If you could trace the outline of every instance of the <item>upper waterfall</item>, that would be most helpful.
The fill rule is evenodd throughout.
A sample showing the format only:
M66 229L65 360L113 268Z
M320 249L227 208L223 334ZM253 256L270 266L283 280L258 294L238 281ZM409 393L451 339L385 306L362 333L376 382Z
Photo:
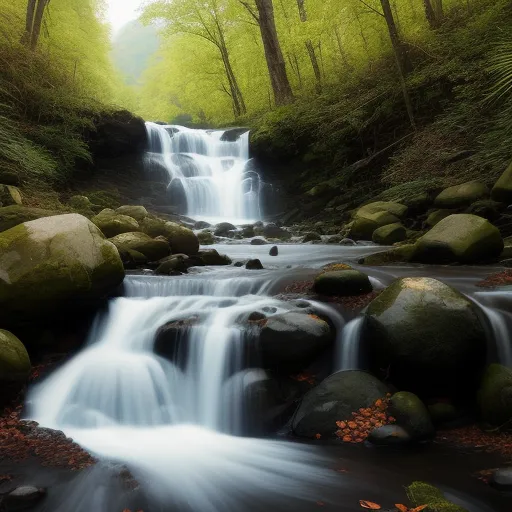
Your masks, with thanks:
M234 141L226 141L223 137L225 130L201 130L172 125L162 125L146 122L149 145L146 162L150 171L155 165L166 169L169 179L169 189L176 194L181 194L186 204L181 212L196 219L215 220L227 220L241 223L259 220L261 216L260 207L260 192L261 184L259 176L256 172L248 168L249 154L249 131L244 132Z

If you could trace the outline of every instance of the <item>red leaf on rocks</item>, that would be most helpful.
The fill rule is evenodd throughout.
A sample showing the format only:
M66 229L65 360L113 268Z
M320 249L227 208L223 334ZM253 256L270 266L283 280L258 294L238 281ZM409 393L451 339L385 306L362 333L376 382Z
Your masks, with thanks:
M381 505L378 504L370 501L364 500L360 500L359 502L361 507L367 509L375 510L379 510L381 509Z

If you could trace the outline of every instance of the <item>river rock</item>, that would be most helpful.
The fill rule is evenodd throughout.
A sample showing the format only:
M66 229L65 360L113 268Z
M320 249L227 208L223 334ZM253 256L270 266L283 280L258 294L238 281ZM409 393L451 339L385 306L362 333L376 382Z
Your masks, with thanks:
M265 245L268 243L264 238L260 237L256 237L252 239L250 243L252 245Z
M19 175L17 172L6 170L0 170L0 183L7 185L19 186L21 182Z
M451 215L457 213L457 210L447 209L438 209L430 212L425 222L425 225L430 228L435 226L437 224L442 220Z
M221 222L223 223L220 223L215 226L215 230L214 232L215 236L220 236L225 237L229 236L232 232L236 231L236 226L230 223L226 222Z
M116 213L134 218L136 221L141 222L149 215L148 212L144 206L136 205L137 206L131 205L124 205L116 209Z
M357 370L337 372L328 377L305 395L292 421L292 427L295 434L300 436L312 438L318 433L324 436L333 436L337 429L336 421L352 419L352 412L356 412L361 408L366 408L372 405L379 399L385 397L389 390L387 386L369 373Z
M318 233L314 232L308 232L303 235L303 237L302 242L305 243L317 241L320 241L321 243L322 239L321 237Z
M484 218L490 221L496 221L500 217L501 213L506 207L506 205L492 200L481 200L477 201L469 206L465 213L476 215Z
M254 227L253 225L246 225L242 227L242 234L243 238L251 238L255 236Z
M376 201L365 205L359 208L358 212L356 213L356 217L363 213L367 213L372 214L384 211L389 213L399 218L403 218L407 215L408 209L406 205L395 202L389 201Z
M486 352L486 336L473 303L453 288L435 279L418 277L398 279L371 302L366 311L366 320L363 331L363 338L367 345L371 366L377 374L384 372L392 383L401 389L428 396L447 396L451 393L461 392L468 396L482 367Z
M155 218L146 217L141 224L142 231L151 237L164 236L168 241L173 253L177 254L180 253L189 255L189 256L197 254L199 249L199 242L198 238L192 230L173 222L160 220Z
M385 210L373 212L370 212L366 210L359 210L356 214L356 216L350 229L350 238L357 240L371 240L374 232L377 228L391 224L395 224L400 222L399 218Z
M262 229L262 233L265 238L273 238L283 240L287 240L291 238L291 233L275 224L271 223L266 225Z
M199 251L198 256L202 258L206 266L207 265L229 265L233 262L228 256L223 254L219 254L216 249L209 249L207 250L203 250Z
M105 240L99 229L86 218L78 214L67 214L26 222L0 234L0 316L13 320L17 316L25 317L54 310L75 300L96 300L105 296L121 283L124 277L124 269L118 252L113 244Z
M9 206L0 208L0 232L4 231L23 223L41 218L59 215L59 212L37 208L26 207L17 205Z
M199 321L197 317L184 318L186 319L173 320L158 328L154 338L153 350L156 354L178 364L181 368L186 365L190 348L188 343L191 330Z
M268 318L261 331L258 345L261 356L263 367L268 368L291 369L300 369L312 362L313 358L332 343L334 339L334 334L327 322L314 315L310 315L300 312L289 312L275 315Z
M498 257L503 250L504 244L499 230L485 219L474 215L466 214L454 214L443 219L417 241L414 256L415 261L427 263L449 263L453 262L468 263L474 263L491 259Z
M139 231L139 223L133 218L125 215L117 214L114 210L108 209L103 209L98 215L94 216L91 220L102 232L108 239L120 234Z
M258 259L251 259L249 260L248 260L245 266L246 269L253 270L260 270L264 268L260 260Z
M373 289L372 285L367 275L357 270L350 269L325 272L317 276L314 282L314 291L320 295L335 296L350 296L370 293Z
M148 263L148 258L143 254L137 251L129 249L127 249L119 252L123 264L126 269L135 269L143 266Z
M92 203L88 197L81 195L75 195L71 197L70 198L68 202L71 207L78 210L87 210L91 209Z
M21 341L13 334L8 331L0 329L0 381L4 381L25 382L28 377L31 370L31 364L29 356L25 347Z
M8 512L19 512L29 510L33 508L37 504L46 496L46 489L25 485L16 488L5 496L2 502L3 508Z
M211 227L211 224L205 221L197 221L194 226L194 229L201 230L203 230Z
M428 410L422 401L414 394L409 392L401 391L393 395L390 400L390 414L396 418L398 424L405 429L410 434L412 439L419 441L430 439L434 436L435 432L433 424Z
M278 256L279 252L278 246L274 246L270 249L269 254L270 256L274 256L272 257Z
M492 487L501 491L508 492L512 492L512 467L508 467L500 468L494 471L491 477L489 482Z
M446 188L435 198L434 205L436 207L442 209L466 208L467 207L476 201L488 197L489 193L488 187L483 183L476 181L472 181Z
M512 420L512 369L506 367L499 364L491 364L486 369L483 375L477 397L479 409L482 420L488 424L496 427L504 425Z
M406 244L381 252L369 255L358 260L359 264L369 265L373 266L386 265L401 262L408 262L412 260L416 248L414 244Z
M491 194L491 198L496 201L504 203L508 205L512 204L512 161L507 168L497 181L492 189Z
M163 259L159 261L159 264L155 270L155 275L179 275L187 272L190 267L195 266L189 261L189 257L183 254L177 255L172 255Z
M8 185L0 185L0 204L3 206L22 205L22 198L20 190L16 186Z
M211 245L215 243L215 238L213 234L209 231L204 230L197 233L197 237L200 244L201 245Z
M391 245L398 242L404 241L407 237L407 233L405 227L400 223L396 223L394 224L390 224L376 229L373 233L372 238L373 242L382 245Z
M170 254L171 250L168 242L160 240L155 240L145 233L135 232L130 232L126 233L123 233L109 239L118 249L120 253L121 253L127 250L134 250L144 255L150 262L160 260Z
M412 438L408 431L399 425L392 424L394 425L384 425L371 431L368 437L368 442L374 445L381 446L407 446L412 442Z

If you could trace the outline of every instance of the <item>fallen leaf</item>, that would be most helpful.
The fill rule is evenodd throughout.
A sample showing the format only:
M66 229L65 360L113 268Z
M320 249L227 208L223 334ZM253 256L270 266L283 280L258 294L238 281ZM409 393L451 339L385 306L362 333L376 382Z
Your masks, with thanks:
M402 504L395 504L395 507L401 512L408 512L409 510L410 509L406 506Z
M321 439L322 435L320 433L316 433L318 434L315 434L315 438L317 439Z
M365 500L360 500L359 502L361 507L364 508L374 510L380 510L382 506L376 503Z
M410 510L409 512L420 512L428 507L428 505L424 504L426 505L422 505Z

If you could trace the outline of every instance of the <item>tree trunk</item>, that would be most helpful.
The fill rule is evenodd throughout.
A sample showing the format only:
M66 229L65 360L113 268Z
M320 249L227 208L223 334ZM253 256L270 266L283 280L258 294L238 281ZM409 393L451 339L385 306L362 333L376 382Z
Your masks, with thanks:
M443 16L443 7L442 0L423 0L425 11L426 17L428 22L431 29L435 29L439 28L442 22Z
M305 41L305 46L307 50L311 63L314 73L316 81L316 89L319 94L322 89L322 80L320 67L318 61L314 47L313 42L309 39ZM304 23L307 22L307 12L305 6L305 0L297 0L297 4L299 13L300 20Z
M389 0L380 0L387 25L392 45L396 60L399 76L401 86L405 104L411 125L416 130L416 125L413 112L412 105L405 81L405 74L407 67L407 56L397 30Z
M37 0L28 0L27 6L26 17L26 24L25 31L20 42L25 45L29 45L31 38L32 30L33 26L36 3Z
M35 12L33 25L31 35L30 46L33 51L37 46L39 40L43 19L45 10L50 0L38 0L37 7Z
M335 36L337 41L338 49L344 66L347 70L351 70L352 68L348 60L347 54L344 48L339 31L337 26L335 26L334 29Z
M283 105L289 103L293 100L293 93L287 75L285 62L280 45L276 28L272 0L255 0L258 11L258 20L268 69L276 105Z

